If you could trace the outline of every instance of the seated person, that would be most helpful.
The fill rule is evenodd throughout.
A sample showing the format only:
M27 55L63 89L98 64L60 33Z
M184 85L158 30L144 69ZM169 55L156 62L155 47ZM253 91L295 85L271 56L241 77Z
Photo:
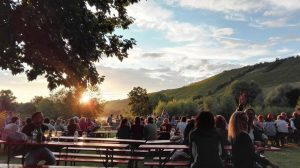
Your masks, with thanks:
M29 149L28 152L25 157L25 163L24 161L25 166L28 166L32 167L37 166L40 161L45 161L45 164L48 165L54 165L56 162L55 158L53 154L48 148L44 147L33 147ZM23 133L32 138L33 137L33 133L36 129L40 129L43 133L44 132L47 130L49 130L48 126L44 125L43 123L44 117L42 112L37 112L32 115L32 122L24 127L22 130Z

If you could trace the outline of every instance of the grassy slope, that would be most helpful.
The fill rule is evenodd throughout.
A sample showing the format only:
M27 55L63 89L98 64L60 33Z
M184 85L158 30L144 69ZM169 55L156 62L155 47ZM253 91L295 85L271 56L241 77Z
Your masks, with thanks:
M300 87L300 57L295 58L291 58L279 61L279 63L277 62L257 64L257 65L242 67L242 68L225 71L221 73L201 81L193 83L189 85L176 89L163 90L159 92L173 97L176 99L184 99L191 98L197 95L206 95L210 91L214 91L218 85L222 84L229 81L231 77L236 77L240 74L244 74L235 79L239 80L243 80L250 81L252 80L256 82L263 88L264 92L267 92L271 89L281 84L286 83L290 83L296 85ZM105 111L114 109L118 111L125 110L129 100L122 100L116 101L108 102L105 108ZM223 92L226 86L216 92L217 95Z

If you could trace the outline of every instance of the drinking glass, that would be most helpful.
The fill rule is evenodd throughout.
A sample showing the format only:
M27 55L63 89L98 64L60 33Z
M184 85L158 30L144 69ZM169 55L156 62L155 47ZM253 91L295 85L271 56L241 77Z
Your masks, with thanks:
M54 131L51 131L51 136L53 139L56 135L56 131L52 130Z
M49 134L49 130L45 130L44 135L46 142L48 140Z
M82 132L82 137L84 140L87 136L87 132Z
M56 133L58 140L59 143L59 139L62 135L62 131L57 131Z

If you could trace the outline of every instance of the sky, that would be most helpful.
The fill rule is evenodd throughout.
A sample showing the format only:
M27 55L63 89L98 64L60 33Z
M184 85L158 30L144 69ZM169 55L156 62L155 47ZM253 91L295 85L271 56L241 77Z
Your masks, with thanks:
M300 0L287 0L283 1L273 0L146 0L141 0L141 2L128 7L128 15L136 19L128 30L117 30L116 33L122 35L126 38L134 38L138 43L129 53L129 57L120 62L117 58L105 58L96 63L99 74L106 76L104 82L100 85L101 95L104 100L110 100L127 98L127 95L133 87L140 86L150 92L176 88L210 77L223 71L261 62L273 61L277 58L282 58L299 55L300 31ZM35 96L49 96L46 80L40 76L36 81L28 82L24 73L13 77L9 71L0 71L0 89L11 89L19 102L28 102Z

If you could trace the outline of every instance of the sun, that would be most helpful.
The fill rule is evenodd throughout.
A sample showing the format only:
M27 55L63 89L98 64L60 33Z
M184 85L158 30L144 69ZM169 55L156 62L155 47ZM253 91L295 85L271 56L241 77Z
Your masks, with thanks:
M80 100L80 103L88 103L90 101L91 97L89 95L85 94L83 94Z

